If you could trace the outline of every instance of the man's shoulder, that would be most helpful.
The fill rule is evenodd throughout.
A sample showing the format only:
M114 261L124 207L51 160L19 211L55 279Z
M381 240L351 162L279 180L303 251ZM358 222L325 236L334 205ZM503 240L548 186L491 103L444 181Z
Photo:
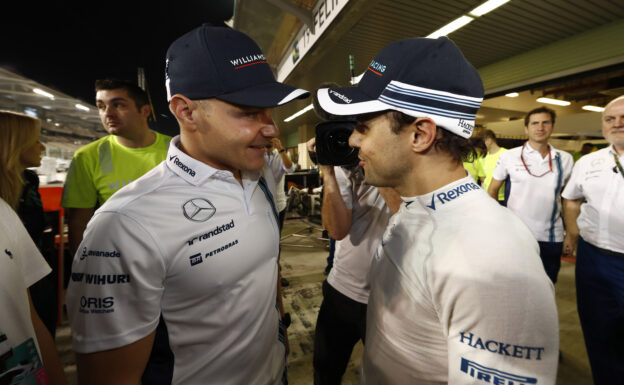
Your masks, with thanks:
M597 164L598 161L610 158L609 149L608 147L590 153L583 156L576 161L575 166L579 168L582 167L588 167L593 164Z
M112 142L113 135L107 135L103 137L93 141L79 148L74 154L74 158L81 158L89 154L97 153L99 149L103 144Z
M522 148L522 146L521 146L509 149L503 149L497 154L493 156L498 156L499 162L503 162L514 159L519 159Z
M170 184L176 180L164 162L152 169L128 185L118 191L107 200L98 211L102 211L121 212L135 209L142 210L142 202L148 204L145 198L153 194L157 194L160 187Z

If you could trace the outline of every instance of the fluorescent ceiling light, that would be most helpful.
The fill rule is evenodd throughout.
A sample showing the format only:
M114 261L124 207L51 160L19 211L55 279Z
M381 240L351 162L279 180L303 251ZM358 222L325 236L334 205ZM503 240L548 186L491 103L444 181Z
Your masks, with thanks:
M429 38L435 39L441 36L446 36L464 26L474 20L472 17L464 15L446 25L434 32L426 37Z
M489 0L482 4L476 8L469 12L470 15L478 17L482 16L508 2L510 0Z
M308 111L313 109L313 105L311 104L301 110L290 116L283 121L285 122L289 122Z
M546 98L547 97L543 97L536 99L537 102L563 106L567 106L571 104L569 101L560 100L556 99Z
M506 97L514 98L519 96L519 93L515 92L513 92L511 93L505 94Z
M83 105L79 104L75 104L75 107L80 110L86 111L87 112L91 110L87 107Z
M590 105L584 105L586 106L582 106L582 109L590 111L599 112L603 112L604 110L604 108L602 107Z
M34 87L33 92L40 95L45 96L51 99L54 99L54 95L52 94L37 88L35 88Z

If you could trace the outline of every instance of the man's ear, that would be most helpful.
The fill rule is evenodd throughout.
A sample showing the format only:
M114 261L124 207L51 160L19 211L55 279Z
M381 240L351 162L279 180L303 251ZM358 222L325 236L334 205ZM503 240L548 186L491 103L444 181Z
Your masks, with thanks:
M169 105L171 111L175 116L181 125L187 127L195 125L195 118L193 115L193 110L197 108L197 103L184 96L185 95L177 94L172 96Z
M140 113L146 118L150 118L149 117L151 113L151 108L149 104L145 104L147 105L143 105L140 109Z
M412 137L412 150L419 153L426 152L430 148L431 148L437 137L437 127L434 121L429 118L417 118L409 127Z

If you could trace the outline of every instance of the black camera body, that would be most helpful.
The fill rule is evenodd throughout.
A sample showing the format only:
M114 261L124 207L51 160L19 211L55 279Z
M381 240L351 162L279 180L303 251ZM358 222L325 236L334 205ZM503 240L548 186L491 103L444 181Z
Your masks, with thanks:
M359 163L358 154L359 150L355 148L350 147L348 143L349 138L355 127L356 123L354 120L331 120L317 124L315 128L316 138L316 163L321 165L344 166L355 166Z

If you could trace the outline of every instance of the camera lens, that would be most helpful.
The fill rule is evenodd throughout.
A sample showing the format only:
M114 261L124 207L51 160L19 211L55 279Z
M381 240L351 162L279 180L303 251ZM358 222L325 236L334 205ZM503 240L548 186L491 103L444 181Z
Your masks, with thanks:
M351 131L345 130L338 130L328 135L328 140L329 150L333 153L340 156L347 156L352 153L354 149L350 147L348 142Z

